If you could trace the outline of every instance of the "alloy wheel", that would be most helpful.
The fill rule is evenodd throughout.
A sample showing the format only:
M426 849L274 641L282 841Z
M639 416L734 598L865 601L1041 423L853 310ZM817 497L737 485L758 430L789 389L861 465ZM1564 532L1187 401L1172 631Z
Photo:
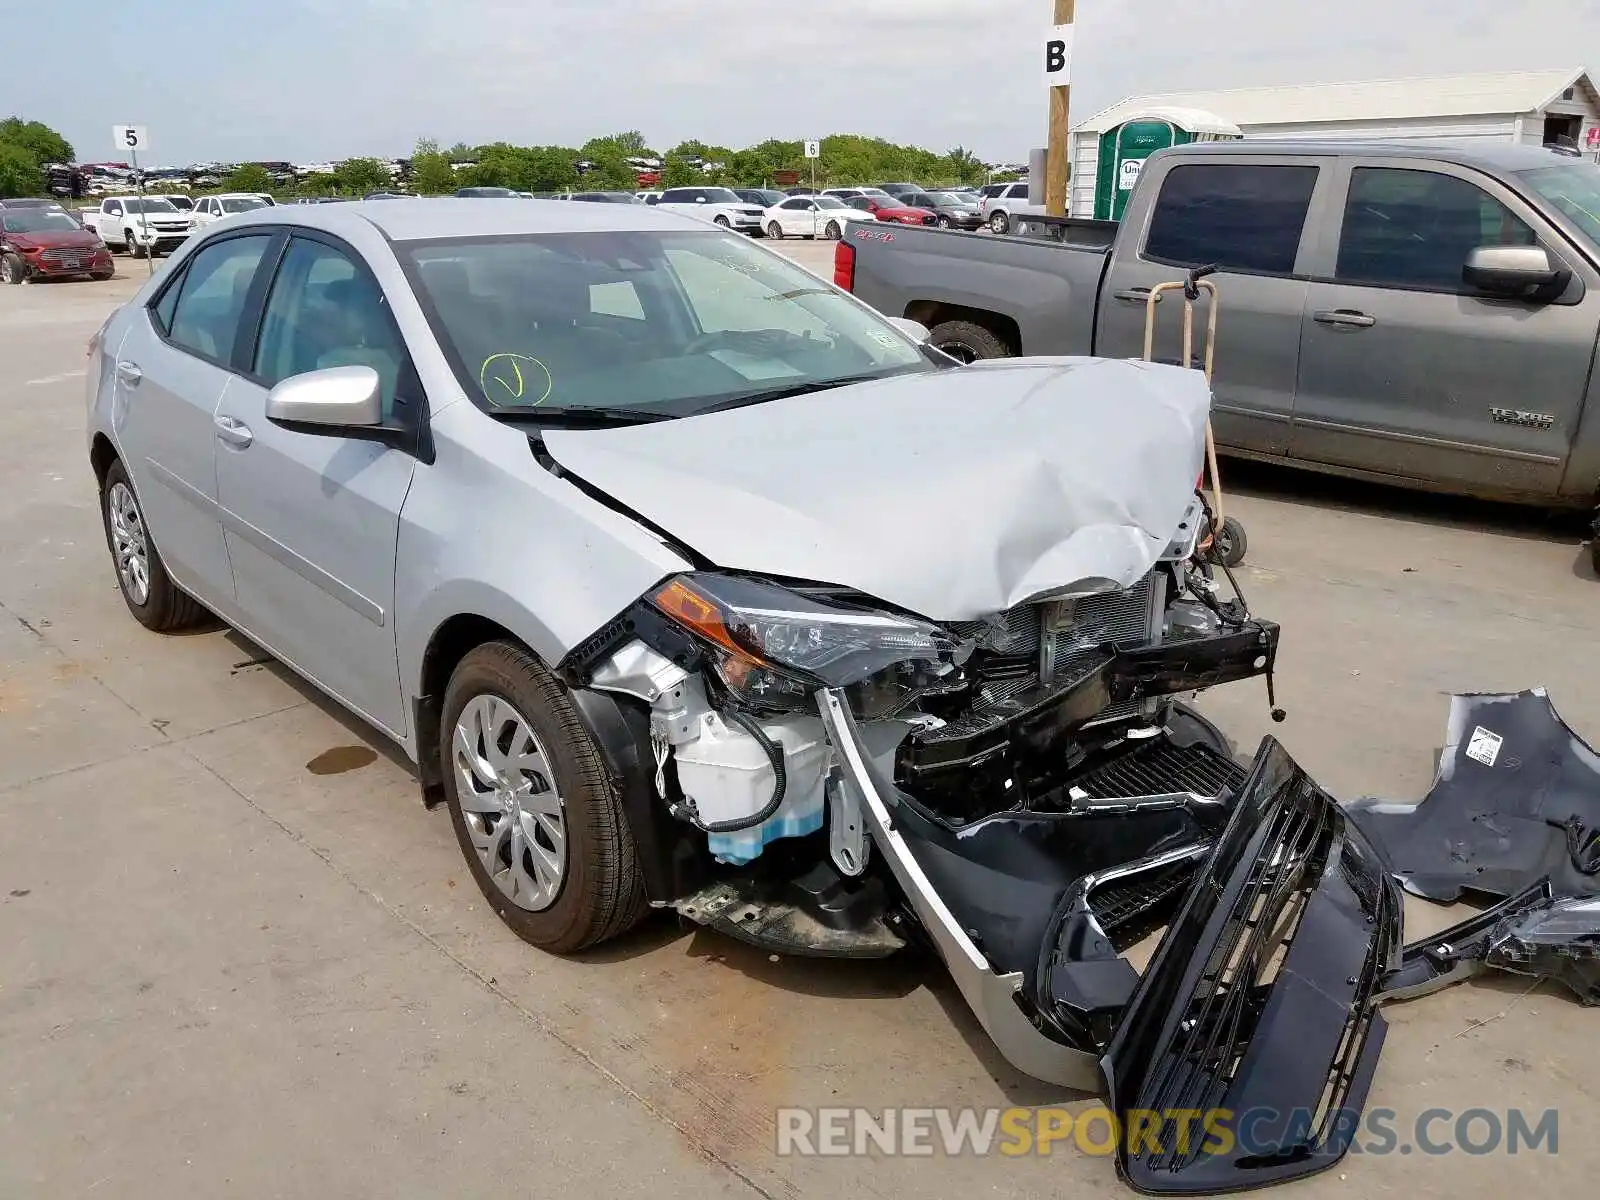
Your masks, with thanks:
M452 742L458 801L471 841L487 876L507 899L523 910L543 911L556 901L566 875L567 851L564 800L557 788L547 753L526 718L508 700L492 694L478 694L466 703L457 721Z
M116 482L107 496L107 511L109 516L115 562L120 584L129 600L136 605L143 606L148 602L150 594L150 573L148 540L142 516L130 488L125 483Z

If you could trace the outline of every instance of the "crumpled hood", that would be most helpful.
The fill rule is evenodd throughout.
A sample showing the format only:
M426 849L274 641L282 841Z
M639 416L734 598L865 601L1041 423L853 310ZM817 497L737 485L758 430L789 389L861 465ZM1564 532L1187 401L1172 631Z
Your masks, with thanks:
M939 621L973 620L1091 580L1130 586L1148 571L1178 533L1202 467L1210 393L1201 372L1123 360L1060 358L998 361L868 383L703 416L610 430L547 430L543 442L557 462L722 567L844 586Z

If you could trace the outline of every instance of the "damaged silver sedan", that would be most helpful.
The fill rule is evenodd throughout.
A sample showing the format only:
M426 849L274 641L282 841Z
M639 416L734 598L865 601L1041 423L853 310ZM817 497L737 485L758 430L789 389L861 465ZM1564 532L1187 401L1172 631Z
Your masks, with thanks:
M919 947L937 953L1002 1054L1028 1075L1110 1095L1119 1109L1203 1108L1236 1098L1359 1109L1383 1035L1376 992L1400 962L1398 886L1364 837L1269 739L1249 770L1185 700L1213 686L1257 679L1269 702L1279 631L1213 575L1200 477L1210 395L1201 373L1142 363L1070 358L960 365L849 296L750 241L645 207L442 201L258 210L196 238L96 335L89 374L89 445L114 565L130 614L155 631L219 615L405 748L430 804L445 804L473 878L505 923L533 945L566 954L621 935L655 907L783 954L871 958ZM1126 1177L1151 1191L1243 1186L1316 1170L1343 1151L1334 1131L1249 1164L1173 1154L1123 1161ZM1169 930L1142 977L1123 953L1164 926Z

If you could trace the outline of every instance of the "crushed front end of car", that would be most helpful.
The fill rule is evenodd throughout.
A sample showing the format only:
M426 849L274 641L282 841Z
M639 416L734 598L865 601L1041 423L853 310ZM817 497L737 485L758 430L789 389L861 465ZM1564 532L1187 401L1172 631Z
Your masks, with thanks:
M574 695L620 697L646 734L648 784L627 798L654 905L779 954L884 957L915 943L937 953L995 1046L1024 1074L1083 1092L1107 1091L1129 1113L1146 1102L1265 1097L1310 1108L1359 1105L1383 1034L1373 999L1400 942L1399 907L1381 861L1270 739L1250 771L1187 700L1212 687L1253 681L1271 707L1280 627L1256 615L1201 542L1212 516L1198 490L1209 396L1199 373L1096 359L961 372L935 389L889 380L850 400L839 392L717 416L699 432L685 422L545 438L557 470L652 526L698 566L662 581L567 656L559 671ZM1248 1186L1319 1169L1342 1152L1337 1137L1308 1135L1265 1154L1123 1160L1124 1176L1149 1191ZM916 443L915 468L873 462L837 431L848 421ZM1153 969L1141 975L1128 953L1164 931ZM802 465L833 454L862 470L827 469L820 489ZM981 481L988 496L966 507L945 480ZM712 427L741 447L737 457L705 448ZM740 498L750 513L712 512L711 498Z

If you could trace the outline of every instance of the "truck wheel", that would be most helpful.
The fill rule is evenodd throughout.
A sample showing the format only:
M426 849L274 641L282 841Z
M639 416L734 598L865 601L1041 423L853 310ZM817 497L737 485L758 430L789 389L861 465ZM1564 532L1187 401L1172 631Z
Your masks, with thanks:
M0 257L0 282L7 284L21 284L27 279L27 267L19 255L9 252Z
M1013 357L1013 351L997 335L982 326L967 321L949 321L934 327L929 336L930 344L962 362L969 363L980 360Z
M461 851L480 891L507 926L528 943L552 953L569 954L618 936L636 924L647 909L632 831L599 752L562 685L525 649L504 640L481 645L466 655L452 674L444 699L439 732L446 800Z
M994 234L1001 235L1008 233L1010 225L1009 216L1005 211L996 211L989 217L989 227Z
M1244 527L1236 518L1226 517L1221 527L1213 536L1211 550L1212 559L1229 568L1238 566L1244 562L1248 547L1248 542Z

